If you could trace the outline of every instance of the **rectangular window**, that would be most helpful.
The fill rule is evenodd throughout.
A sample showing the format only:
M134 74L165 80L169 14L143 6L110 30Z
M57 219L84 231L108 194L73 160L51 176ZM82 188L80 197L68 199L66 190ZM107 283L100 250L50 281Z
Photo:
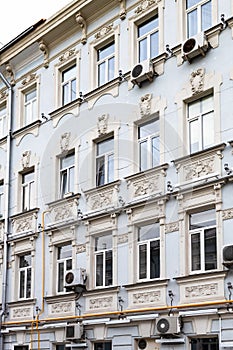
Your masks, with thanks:
M113 137L108 139L101 142L97 143L96 148L97 152L96 153L96 186L98 186L106 184L112 182L114 179L114 139Z
M60 245L57 249L57 291L60 292L64 292L65 290L64 286L65 284L65 278L66 272L72 269L72 246L69 242L68 244L61 246Z
M98 82L98 86L100 86L113 79L114 78L115 66L115 44L116 43L112 42L98 49L97 50L97 66Z
M60 192L61 198L63 198L65 194L74 192L74 177L75 165L74 167L75 159L75 154L71 153L60 159Z
M191 271L205 271L217 269L217 249L216 226L216 216L215 209L208 210L192 214L190 214L189 219L189 226L191 254Z
M30 298L31 296L31 272L32 268L31 263L31 254L30 253L23 255L19 256L19 298L21 299Z
M191 339L191 350L203 350L201 349L208 350L218 350L219 348L219 342L217 337L207 337L205 338L195 338Z
M70 102L74 101L76 98L76 65L74 65L61 72L63 73L62 74L62 104L63 106Z
M14 350L29 350L29 346L27 345L16 345L18 346L14 346Z
M65 350L65 345L56 345L56 350Z
M138 229L138 276L139 280L146 279L152 279L160 277L160 227L159 223L152 224L143 226Z
M212 23L212 1L210 0L186 0L186 4L187 24L187 31L188 37L194 36L195 35L200 32L205 30L210 27L211 27Z
M206 149L214 144L214 117L213 96L211 95L206 97L205 97L195 101L188 104L188 115L189 129L189 133L190 153L192 153Z
M140 171L143 171L153 167L160 164L160 150L159 127L159 119L157 119L143 124L138 127L138 133L139 155L139 167Z
M158 15L153 16L153 17L139 25L138 24L137 31L138 36L137 34L138 40L137 38L138 46L138 56L139 62L141 62L147 59L152 58L157 56L159 52L159 22Z
M110 350L112 349L112 345L110 341L105 341L107 342L95 342L94 345L94 350Z
M95 238L95 282L96 286L108 286L112 285L113 281L113 268L112 247L112 235L106 235Z
M6 104L2 104L0 107L0 139L4 137L5 135L6 137L7 131L7 115Z
M37 92L36 87L34 87L29 90L24 92L24 119L25 125L27 125L38 119L37 114Z
M31 171L23 174L22 175L22 210L25 211L29 210L33 208L34 208L35 202L35 193L34 170Z
M4 185L3 181L0 181L0 218L3 217L4 203Z

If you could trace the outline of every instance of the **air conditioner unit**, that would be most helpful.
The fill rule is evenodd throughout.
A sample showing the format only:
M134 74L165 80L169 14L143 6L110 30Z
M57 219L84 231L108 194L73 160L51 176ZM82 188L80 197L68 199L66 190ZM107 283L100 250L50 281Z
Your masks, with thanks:
M173 316L167 317L161 317L156 320L156 334L162 335L171 334L176 334L180 333L180 322L178 317Z
M224 247L223 248L222 252L223 258L223 265L229 268L229 267L233 266L233 245L228 245Z
M204 32L201 32L196 35L192 37L187 39L182 45L182 57L186 60L190 61L193 58L200 55L205 56L206 52L208 48L208 43L206 38Z
M142 82L147 80L152 81L155 74L153 69L153 65L151 61L152 60L146 60L134 66L131 72L131 81L135 86L136 84L140 87Z
M74 341L81 340L84 331L82 323L78 322L80 323L68 324L66 326L66 339L72 341Z
M76 269L67 271L65 275L65 287L67 291L70 291L81 292L85 290L86 290L86 281L87 277L86 274L86 270L82 268L78 268Z

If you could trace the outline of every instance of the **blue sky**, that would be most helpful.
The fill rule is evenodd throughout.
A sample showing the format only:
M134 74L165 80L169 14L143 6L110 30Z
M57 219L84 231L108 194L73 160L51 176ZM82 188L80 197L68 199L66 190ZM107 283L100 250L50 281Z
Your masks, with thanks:
M22 32L29 27L34 24L42 18L47 19L69 3L72 1L70 0L20 0L22 1L14 0L2 1L1 6L0 33L0 47L6 44L13 39Z

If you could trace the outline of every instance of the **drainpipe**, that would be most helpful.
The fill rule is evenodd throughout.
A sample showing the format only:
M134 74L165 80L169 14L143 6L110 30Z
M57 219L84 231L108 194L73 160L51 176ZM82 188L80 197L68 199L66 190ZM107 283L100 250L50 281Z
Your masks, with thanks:
M7 153L6 168L6 172L4 184L4 200L5 204L4 209L5 209L4 222L4 234L3 257L3 262L2 285L2 311L0 317L0 331L5 318L6 312L6 300L7 278L7 269L8 247L8 243L9 221L10 194L10 173L11 165L10 167L11 157L11 138L12 116L12 97L13 91L11 85L0 71L0 78L7 88L9 93L8 98L8 126L7 143L7 147L6 151ZM0 337L0 349L3 349L3 335L1 332Z

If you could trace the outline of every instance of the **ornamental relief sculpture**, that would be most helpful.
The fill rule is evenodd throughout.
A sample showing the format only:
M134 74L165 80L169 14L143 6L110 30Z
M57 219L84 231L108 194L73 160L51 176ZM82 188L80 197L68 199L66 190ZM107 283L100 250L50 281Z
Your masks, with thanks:
M18 308L12 309L12 318L16 319L23 318L29 318L31 315L31 308L29 307L21 307L23 308Z
M214 283L210 284L194 286L190 286L185 288L185 297L188 298L200 297L204 296L208 296L217 295L218 293L218 285L217 283Z
M113 23L110 24L104 27L99 31L95 34L95 38L98 39L99 39L105 36L112 31L113 31Z
M106 297L102 298L94 298L89 300L89 309L101 309L106 308L113 307L113 297Z
M195 178L199 178L199 177L207 175L214 172L214 156L204 159L195 161L197 162L191 162L193 163L184 166L184 178L187 182L187 180L191 180Z
M135 9L135 14L137 15L145 11L151 7L151 6L156 5L159 3L160 3L161 0L145 0L143 1L142 1L140 5Z
M59 57L59 61L63 63L69 59L70 58L74 56L75 56L76 51L75 51L74 47L73 49L71 49L67 51L62 55Z
M233 217L233 208L229 208L231 209L226 209L222 211L222 216L223 220L225 220L232 219Z
M190 77L190 81L192 93L194 95L199 93L203 91L204 87L204 80L205 70L202 68L201 68L191 73Z
M174 222L165 224L165 233L169 233L179 231L179 222L177 221L178 222Z
M98 117L97 125L98 135L100 136L107 133L108 124L108 120L109 116L108 114L104 114Z
M30 165L30 163L31 151L26 151L24 152L23 153L21 158L22 168L24 169L28 168Z
M140 112L140 114L142 118L150 115L151 113L151 104L152 94L149 94L149 93L141 97L139 104Z
M69 132L65 132L67 133L62 134L60 140L60 145L61 153L66 152L70 149L69 148L71 133Z
M149 291L147 292L137 293L133 294L133 304L145 304L157 302L161 299L161 292L159 291Z
M72 302L59 302L61 303L56 303L51 305L51 314L59 314L68 313L72 311Z

